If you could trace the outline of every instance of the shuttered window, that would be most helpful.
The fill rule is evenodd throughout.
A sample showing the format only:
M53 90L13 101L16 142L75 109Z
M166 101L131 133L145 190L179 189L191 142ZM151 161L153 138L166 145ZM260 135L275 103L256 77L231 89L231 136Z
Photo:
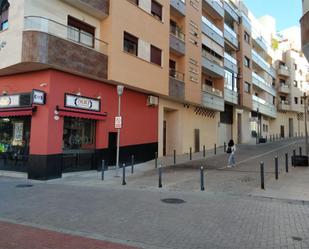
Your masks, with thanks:
M152 0L151 9L151 14L155 17L160 20L162 20L162 6L158 3L156 1Z
M124 51L125 51L136 56L138 55L138 38L126 32L124 32Z
M162 53L161 49L158 48L152 45L151 46L151 62L160 66L161 66L162 54Z

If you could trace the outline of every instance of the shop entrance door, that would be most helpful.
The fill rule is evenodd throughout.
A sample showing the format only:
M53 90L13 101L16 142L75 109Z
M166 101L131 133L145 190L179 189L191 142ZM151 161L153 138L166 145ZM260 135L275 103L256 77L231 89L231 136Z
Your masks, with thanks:
M115 132L109 132L108 147L108 165L116 165L116 161L117 143L117 133Z
M0 118L0 170L9 170L23 172L27 172L27 165L29 154L30 131L31 123L31 117L26 116L24 117L16 117Z

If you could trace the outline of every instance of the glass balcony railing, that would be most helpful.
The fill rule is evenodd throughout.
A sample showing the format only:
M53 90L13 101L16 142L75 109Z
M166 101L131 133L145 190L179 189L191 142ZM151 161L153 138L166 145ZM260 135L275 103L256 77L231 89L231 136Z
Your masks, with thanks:
M252 55L253 61L254 61L262 68L271 75L271 76L276 77L275 71L274 69L270 64L266 62L264 58L263 58L254 50L252 50Z
M67 26L58 22L49 19L44 17L36 16L26 16L24 19L24 31L37 31L42 32L73 42L91 49L95 50L100 53L107 54L107 48L108 44L101 40L96 38L90 34L77 29L73 27Z
M223 7L223 5L222 1L218 0L215 0L213 1L221 7Z
M222 91L221 91L218 89L214 88L211 86L204 84L202 86L202 91L207 92L211 94L215 95L219 97L223 97L223 95Z
M257 86L265 91L266 91L274 96L276 95L276 92L273 86L269 83L263 78L254 72L252 72L252 77L253 81L252 79L253 84Z
M224 28L229 34L230 32L230 36L231 35L236 39L237 39L237 35L234 30L230 28L227 24L224 24Z
M215 32L220 36L223 37L223 32L212 23L205 17L203 15L202 18L203 23L204 23Z
M170 29L170 33L178 38L183 41L185 41L185 35L181 30L179 27L175 26L172 26L171 24Z
M184 83L184 73L179 72L174 69L169 69L169 76L180 81L183 81Z
M237 65L237 60L229 54L225 52L224 53L224 58L230 61L231 62L235 65Z
M257 110L258 109L260 113L271 117L274 118L277 116L277 111L275 105L272 104L266 101L265 100L254 95L252 95L253 105L253 110Z

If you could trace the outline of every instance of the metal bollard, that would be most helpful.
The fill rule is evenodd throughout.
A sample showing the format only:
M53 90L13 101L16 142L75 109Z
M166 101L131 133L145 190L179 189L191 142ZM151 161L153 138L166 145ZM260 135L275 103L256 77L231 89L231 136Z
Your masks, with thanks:
M159 182L158 187L161 188L162 188L162 165L159 165L159 171L158 169L159 175Z
M190 154L189 157L190 155L190 160L192 160L192 148L190 146Z
M134 155L132 155L131 158L131 174L135 173L134 172Z
M123 164L123 174L122 181L122 185L126 185L125 176L126 166L127 165Z
M216 144L214 144L214 153L216 156L217 151Z
M302 147L300 145L299 150L299 155L302 156Z
M102 160L101 171L101 180L103 181L104 180L105 166L105 162L106 161Z
M224 152L226 152L226 142L224 142Z
M174 150L173 152L174 162L174 166L176 163L176 150Z
M279 173L278 170L279 172L278 167L278 156L276 156L275 159L275 179L278 180L278 175Z
M159 167L158 166L158 152L155 152L155 168Z
M205 190L204 183L204 168L205 167L201 166L200 171L200 187L201 191L204 191Z
M264 162L261 161L260 164L260 169L261 183L261 189L265 190L263 189L265 189L264 182Z
M206 155L205 144L204 146L203 144L203 156L205 159Z
M287 174L289 169L288 168L288 153L285 153L285 162L286 172Z
M296 150L294 148L293 152L293 156L296 156Z

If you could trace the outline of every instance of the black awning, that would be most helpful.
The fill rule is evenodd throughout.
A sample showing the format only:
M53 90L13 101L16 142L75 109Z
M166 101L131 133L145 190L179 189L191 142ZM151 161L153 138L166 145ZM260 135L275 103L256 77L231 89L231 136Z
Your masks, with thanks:
M8 0L0 0L0 14L1 16L2 12L6 11L10 6L10 2L9 4Z

